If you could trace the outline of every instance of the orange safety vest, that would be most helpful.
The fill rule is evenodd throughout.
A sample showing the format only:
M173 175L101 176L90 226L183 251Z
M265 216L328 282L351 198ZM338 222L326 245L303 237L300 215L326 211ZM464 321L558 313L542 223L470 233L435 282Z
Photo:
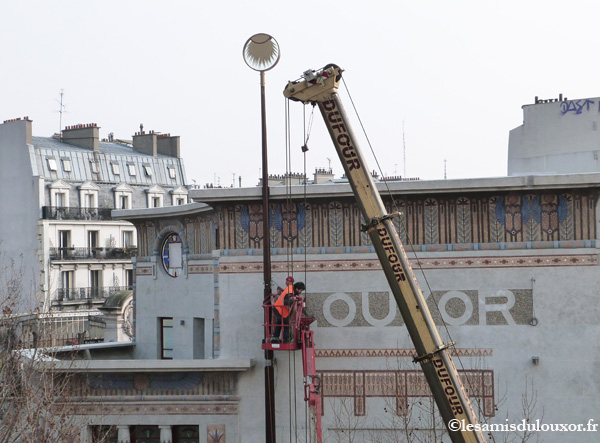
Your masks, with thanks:
M294 293L293 289L293 285L288 285L284 291L281 294L274 304L275 307L279 313L283 318L287 318L289 316L291 309L289 306L284 305L284 301L287 294L293 295Z

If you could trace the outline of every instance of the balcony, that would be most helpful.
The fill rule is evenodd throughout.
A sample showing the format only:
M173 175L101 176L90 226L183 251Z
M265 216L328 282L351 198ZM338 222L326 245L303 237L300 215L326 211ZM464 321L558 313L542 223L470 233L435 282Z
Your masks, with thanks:
M51 220L88 220L93 221L112 220L111 215L112 208L94 208L72 207L65 207L43 206L42 209L42 219Z
M137 255L137 247L133 246L130 246L125 248L93 248L77 247L57 248L53 247L49 248L49 256L50 260L84 260L88 259L105 260L130 259Z
M114 293L133 289L132 286L114 286L110 287L91 287L69 288L64 289L62 288L57 289L54 294L54 300L60 303L65 302L78 302L76 301L92 302L95 300L104 300Z
M21 332L17 346L21 348L33 348L38 349L46 347L61 346L89 343L98 343L104 341L104 334L106 327L106 321L103 316L91 314L87 312L71 312L35 314L12 316L13 326L19 326Z

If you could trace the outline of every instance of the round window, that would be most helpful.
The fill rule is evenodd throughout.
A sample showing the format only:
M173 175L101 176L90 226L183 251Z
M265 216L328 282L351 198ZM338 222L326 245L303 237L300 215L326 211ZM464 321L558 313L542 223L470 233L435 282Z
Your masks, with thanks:
M179 235L175 233L171 233L166 236L163 242L161 250L163 269L172 277L176 277L181 273L183 268L182 257L182 243Z

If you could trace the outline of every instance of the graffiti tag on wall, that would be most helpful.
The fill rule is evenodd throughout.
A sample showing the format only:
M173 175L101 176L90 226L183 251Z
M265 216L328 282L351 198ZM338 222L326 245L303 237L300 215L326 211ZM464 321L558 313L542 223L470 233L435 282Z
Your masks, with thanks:
M587 112L596 108L594 100L586 99L582 99L578 100L566 101L561 102L561 111L562 115L569 113L581 114L585 111ZM600 101L597 108L598 112L600 112Z

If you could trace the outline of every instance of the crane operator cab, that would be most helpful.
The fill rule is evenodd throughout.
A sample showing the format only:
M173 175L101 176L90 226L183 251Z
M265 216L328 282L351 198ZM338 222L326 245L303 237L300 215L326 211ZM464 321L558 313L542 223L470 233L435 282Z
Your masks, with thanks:
M265 338L262 345L262 349L267 350L295 350L302 349L302 334L314 320L314 318L306 315L305 308L305 297L303 293L305 286L303 282L295 282L291 276L286 279L286 289L279 288L264 301L263 307L264 311L264 318Z

